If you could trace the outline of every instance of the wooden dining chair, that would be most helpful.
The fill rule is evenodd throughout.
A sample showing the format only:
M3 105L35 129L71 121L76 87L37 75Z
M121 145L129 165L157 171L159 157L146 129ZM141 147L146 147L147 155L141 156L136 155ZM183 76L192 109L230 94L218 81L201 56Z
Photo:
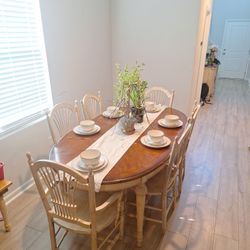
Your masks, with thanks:
M76 100L74 105L73 105L69 103L60 103L55 105L49 113L47 113L47 119L49 127L49 128L54 144L57 144L64 135L68 132L73 129L73 127L80 123L79 112L79 107L77 102Z
M145 100L148 101L152 101L156 104L166 105L168 107L172 107L173 103L174 95L174 90L170 91L162 87L154 86L155 87L148 88L145 93Z
M164 167L159 173L150 179L146 183L146 189L147 191L146 196L147 204L145 205L144 220L163 224L162 225L162 229L165 233L167 226L167 219L170 211L175 208L176 202L178 195L178 182L179 168L181 163L180 152L182 149L185 139L189 136L191 125L187 126L179 140L177 140L177 137L174 139L173 144L171 151L169 160L166 160L161 167ZM161 213L161 219L155 218L152 216L146 215L148 210ZM153 197L160 197L160 206L153 201ZM134 204L132 201L130 204Z
M191 128L192 132L196 121L196 119L201 107L201 103L197 103L197 101L195 101L193 109L191 115L188 119L188 123L192 124Z
M81 103L82 104L82 108L85 119L92 119L96 117L102 113L102 100L101 95L99 90L97 96L90 94L88 94L84 95L84 96Z
M100 193L95 193L94 186L94 177L91 170L86 178L78 172L64 165L52 161L44 160L33 162L31 155L27 153L28 162L36 185L46 211L48 222L52 249L58 249L63 240L69 231L79 234L91 236L91 249L93 250L101 248L109 243L110 249L119 238L123 238L123 207L122 192L114 192L111 194L102 192ZM108 235L101 240L99 245L97 235L109 227L110 229ZM64 233L59 242L56 237L62 229ZM55 225L59 227L55 233ZM110 239L115 233L115 236Z
M178 162L179 160L178 169L179 167L178 174L178 197L180 197L182 189L182 185L184 180L185 172L185 164L186 154L192 131L192 124L188 123L183 133L178 141L179 148L178 149Z
M178 197L179 197L181 193L182 185L185 175L185 169L186 163L185 165L186 159L186 154L187 150L191 137L196 120L198 114L202 104L195 102L191 115L188 119L187 127L189 124L190 126L190 132L188 137L184 144L182 151L182 155L183 153L182 157L181 155L182 161L180 165L179 177L178 188Z
M152 219L145 217L145 219L157 222L162 223L162 229L164 233L166 229L167 218L171 207L174 209L175 208L176 200L179 195L179 184L178 179L180 168L182 161L182 152L185 146L185 143L191 131L191 125L188 125L185 129L180 138L180 139L175 138L172 149L169 161L166 165L162 172L158 173L157 175L152 178L146 183L148 195L151 196L161 196L161 208L157 208L149 206L145 206L145 208L153 209L162 213L162 220ZM177 187L178 184L178 189Z

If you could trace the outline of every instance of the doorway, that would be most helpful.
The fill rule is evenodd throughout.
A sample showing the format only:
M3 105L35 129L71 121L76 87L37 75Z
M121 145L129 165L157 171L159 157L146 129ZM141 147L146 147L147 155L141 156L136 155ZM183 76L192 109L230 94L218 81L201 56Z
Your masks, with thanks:
M246 75L250 51L250 20L245 21L237 20L226 20L225 25L220 58L221 64L219 68L219 77L224 78L233 78L244 79Z

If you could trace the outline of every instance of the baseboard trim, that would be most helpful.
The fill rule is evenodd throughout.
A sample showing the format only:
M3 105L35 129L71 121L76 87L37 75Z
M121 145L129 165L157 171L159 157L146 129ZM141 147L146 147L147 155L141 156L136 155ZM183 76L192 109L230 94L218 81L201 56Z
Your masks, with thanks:
M249 86L250 86L250 78L246 78L245 76L244 80L248 82Z
M22 194L32 186L34 185L34 181L32 177L31 179L26 182L16 189L9 193L8 191L8 193L5 197L6 204L9 204L10 203Z

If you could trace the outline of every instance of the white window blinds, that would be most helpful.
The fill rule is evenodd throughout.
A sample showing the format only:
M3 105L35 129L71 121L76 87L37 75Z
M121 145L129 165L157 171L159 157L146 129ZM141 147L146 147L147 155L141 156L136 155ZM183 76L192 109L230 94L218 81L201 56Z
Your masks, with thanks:
M16 129L43 115L43 110L48 108L52 105L52 101L44 43L40 13L39 0L0 0L0 135Z

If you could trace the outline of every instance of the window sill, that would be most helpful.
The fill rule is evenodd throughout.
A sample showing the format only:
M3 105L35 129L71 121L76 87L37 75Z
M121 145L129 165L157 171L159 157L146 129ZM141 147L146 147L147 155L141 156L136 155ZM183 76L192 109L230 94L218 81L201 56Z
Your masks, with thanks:
M33 120L27 123L10 129L1 133L0 134L0 140L6 139L7 138L17 133L22 131L23 130L32 126L45 120L46 120L46 116L45 114L41 116L40 117Z

